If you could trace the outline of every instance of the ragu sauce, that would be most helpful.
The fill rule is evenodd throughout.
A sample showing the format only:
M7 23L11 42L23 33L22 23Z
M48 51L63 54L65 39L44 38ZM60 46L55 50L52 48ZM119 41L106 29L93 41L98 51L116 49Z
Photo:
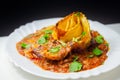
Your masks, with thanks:
M91 30L91 34L92 38L90 44L86 49L82 50L79 49L71 50L67 56L60 60L50 60L37 53L34 48L39 48L40 46L37 42L39 38L39 37L43 34L38 31L37 31L34 33L29 35L20 41L16 44L16 47L19 53L20 54L26 57L36 64L36 65L45 70L52 71L52 72L63 73L76 72L92 69L92 68L96 68L97 66L104 65L104 62L107 58L107 53L109 49L109 46L107 42L102 35L101 35L96 31ZM58 50L56 49L52 51L56 51L55 50L57 51Z

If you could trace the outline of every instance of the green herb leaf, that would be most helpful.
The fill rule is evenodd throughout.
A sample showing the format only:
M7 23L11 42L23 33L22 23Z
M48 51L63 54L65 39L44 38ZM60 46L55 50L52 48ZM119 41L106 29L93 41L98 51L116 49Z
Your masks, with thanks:
M30 47L30 45L25 43L22 43L21 46L22 48L26 48L25 49Z
M51 30L45 30L45 33L48 34L52 34L53 31Z
M43 37L42 35L38 41L38 44L45 44L46 43L48 38L49 38L49 35L48 34L44 34Z
M49 35L48 34L44 34L44 38L47 39L49 38Z
M79 62L75 61L71 63L69 68L70 72L73 72L81 70L82 66L83 65Z
M78 39L73 37L72 41L74 42L78 42Z
M86 35L86 32L82 32L81 35L84 36Z
M54 47L49 50L49 52L54 53L58 52L60 50L60 46L56 46L58 47Z
M96 37L95 40L96 42L100 44L103 43L103 37L100 35Z
M100 49L96 47L97 48L93 49L93 53L97 56L100 56L102 54L102 50L100 50Z
M38 40L38 44L43 44L47 42L47 39L43 36Z

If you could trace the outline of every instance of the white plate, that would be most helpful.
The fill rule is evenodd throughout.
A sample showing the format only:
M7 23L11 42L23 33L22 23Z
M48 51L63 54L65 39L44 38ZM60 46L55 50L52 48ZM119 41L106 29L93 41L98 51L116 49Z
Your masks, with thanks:
M108 28L104 25L96 21L91 21L90 19L90 25L92 30L96 30L102 34L109 43L110 45L110 50L107 55L108 55L108 57L104 64L105 65L102 65L96 68L89 70L80 72L68 73L56 73L48 71L46 71L42 69L37 66L31 61L23 56L19 54L16 48L16 43L29 34L34 32L39 29L41 29L41 28L46 26L55 24L57 21L61 19L62 18L52 18L50 19L46 19L42 20L34 21L31 23L25 24L27 25L19 26L21 27L17 29L9 35L8 40L6 46L6 48L8 55L13 63L17 66L24 70L25 71L38 76L47 78L52 79L73 79L84 78L92 76L99 75L101 73L109 71L120 65L120 53L119 55L120 49L120 36L114 31Z

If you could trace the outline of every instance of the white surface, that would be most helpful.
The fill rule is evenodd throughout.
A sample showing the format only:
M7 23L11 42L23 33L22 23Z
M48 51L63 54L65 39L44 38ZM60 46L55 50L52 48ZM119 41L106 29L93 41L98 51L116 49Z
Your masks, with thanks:
M0 76L0 80L9 80L7 79L12 80L39 80L37 79L42 80L46 80L39 77L32 75L26 72L25 72L19 68L14 66L8 59L8 58L5 54L4 49L3 51L4 48L6 38L7 39L5 36L4 38L0 38L0 43L2 47L0 49L0 72L1 70ZM92 80L120 80L119 74L120 72L120 66L115 69L106 73L96 76L87 78L83 79L85 78L81 78L81 80L89 80L87 79ZM117 29L119 33L120 29L120 28ZM119 24L118 26L120 26Z

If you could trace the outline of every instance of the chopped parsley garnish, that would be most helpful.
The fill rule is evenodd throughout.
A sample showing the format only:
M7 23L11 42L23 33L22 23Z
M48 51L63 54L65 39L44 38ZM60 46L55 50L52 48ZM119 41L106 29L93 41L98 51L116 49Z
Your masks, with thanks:
M81 35L84 36L86 35L86 32L82 32Z
M44 38L47 39L49 38L49 35L48 34L44 34Z
M100 35L96 37L95 40L96 42L100 44L103 43L103 37Z
M53 31L51 30L45 30L44 32L46 33L42 36L41 37L38 41L39 44L45 44L49 38L51 36L48 34L52 34Z
M49 34L44 34L43 37L42 35L38 41L38 44L45 44L47 41L49 37Z
M30 44L22 43L21 46L22 48L26 48L25 49L30 47Z
M93 49L93 51L94 55L99 56L102 54L102 50L100 50L100 49L96 47L97 48Z
M60 48L60 46L58 46L51 48L49 51L49 52L54 53L59 52Z
M74 42L78 42L80 39L86 35L86 32L82 32L80 36L76 38L73 37L72 41Z
M78 55L77 57L76 55L72 63L70 64L69 69L70 72L75 72L81 70L82 66L82 64L80 62L76 61L78 59Z
M45 33L48 34L52 34L53 31L51 30L45 30Z
M43 44L47 42L47 40L45 36L43 36L38 40L38 44Z
M82 64L81 63L77 61L73 61L70 65L69 69L71 73L72 72L73 72L81 70L82 66Z

